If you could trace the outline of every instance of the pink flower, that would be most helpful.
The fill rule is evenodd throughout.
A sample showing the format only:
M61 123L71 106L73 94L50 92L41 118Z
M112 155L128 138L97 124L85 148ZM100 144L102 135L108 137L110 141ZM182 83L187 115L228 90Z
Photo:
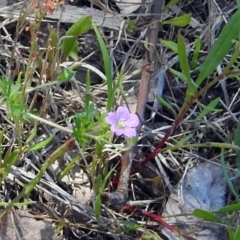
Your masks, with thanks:
M118 136L124 135L129 138L135 137L137 135L136 130L136 128L139 124L139 119L137 115L135 114L130 113L127 107L125 107L119 106L116 112L109 112L106 118L105 119L111 126L111 131L117 135Z

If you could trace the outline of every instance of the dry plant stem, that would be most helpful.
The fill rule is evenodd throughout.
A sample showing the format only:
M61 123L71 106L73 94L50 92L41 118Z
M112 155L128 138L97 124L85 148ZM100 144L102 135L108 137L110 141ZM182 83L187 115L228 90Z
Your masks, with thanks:
M152 7L152 9L153 17L149 28L148 37L149 41L148 48L145 54L144 67L142 71L141 79L139 88L139 92L137 102L137 107L136 111L141 121L144 121L144 113L146 105L149 89L150 81L154 65L156 50L155 46L156 46L158 39L159 26L160 16L160 12L163 6L164 6L165 0L154 0Z
M137 113L139 117L141 122L144 122L144 117L143 119L147 99L150 82L152 72L149 68L154 64L155 56L155 48L158 38L159 25L160 17L160 12L164 4L165 0L154 0L152 8L153 17L151 23L148 34L149 43L148 48L145 55L145 64L142 73L140 84L139 93L137 101ZM124 205L127 200L128 194L128 183L130 178L130 174L134 152L135 147L133 146L130 150L124 153L121 159L121 170L117 190L113 193L102 193L102 196L108 200L110 204L119 209ZM141 125L138 130L140 132Z
M133 151L128 151L124 153L121 159L121 167L120 178L119 178L117 190L113 193L105 193L107 192L102 193L102 197L108 201L116 210L120 210L122 206L126 203L128 195L128 183L130 176L131 168L134 155L133 157Z

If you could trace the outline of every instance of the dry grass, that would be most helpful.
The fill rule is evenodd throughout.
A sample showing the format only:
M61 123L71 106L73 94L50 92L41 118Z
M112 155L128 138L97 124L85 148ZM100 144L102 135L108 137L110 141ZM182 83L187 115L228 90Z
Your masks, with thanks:
M19 18L16 13L12 20L2 13L11 11L12 7L6 6L0 13L2 21L0 25L0 71L3 78L13 80L13 84L17 82L20 72L23 79L28 75L27 82L21 82L25 87L25 98L28 112L36 117L17 123L12 116L5 96L0 96L1 136L2 159L18 148L20 138L24 147L33 130L37 134L29 144L33 145L55 133L54 137L48 145L37 151L23 152L2 182L1 191L2 202L12 201L27 183L31 182L52 153L69 140L74 127L74 122L71 117L77 112L82 112L85 106L86 93L90 96L92 102L102 113L106 107L107 89L102 56L93 31L79 38L79 62L86 65L77 67L75 76L67 83L54 82L49 76L57 76L62 69L77 63L68 59L56 68L50 65L50 69L56 71L47 76L45 61L35 58L34 72L29 73L28 65L33 61L29 60L31 35L26 29L27 24L26 16ZM96 158L94 140L83 151L77 143L48 168L31 193L18 200L30 199L37 202L27 209L38 218L51 220L59 227L65 218L65 225L59 234L59 238L72 239L139 239L148 230L161 235L161 230L158 224L140 215L129 215L120 211L115 211L111 206L103 205L100 224L97 228L94 207L94 195L91 191L98 174L102 174L106 161L113 172L110 179L114 179L120 171L120 153L114 149L110 142L105 148L104 159L97 160L98 166L94 176L91 171L92 161ZM128 204L161 214L170 192L180 180L188 163L192 161L193 168L201 162L213 162L220 166L221 149L214 147L198 147L186 148L180 147L176 150L169 149L163 153L159 153L153 160L146 165L141 173L132 177L129 186L129 199ZM171 147L189 135L188 144L200 144L208 142L232 143L240 112L239 93L239 82L231 79L225 79L213 87L197 101L206 105L217 97L222 98L216 108L222 111L209 114L198 123L192 122L203 109L198 103L191 107L180 125L166 142L164 147ZM191 23L186 27L178 27L162 25L158 37L162 39L176 42L176 37L179 32L183 36L188 54L192 57L195 38L200 37L202 43L199 62L204 60L225 23L237 8L235 2L230 0L208 1L182 1L163 12L161 21L188 13L192 15ZM184 102L187 85L172 74L168 68L179 70L178 57L159 41L156 45L157 52L155 74L166 73L166 83L164 88L163 97L171 105L172 110L163 105L153 115L152 108L155 94L149 94L145 117L149 120L141 130L133 166L137 166L140 159L152 152L154 148L174 122L175 115L181 108ZM109 52L113 62L114 75L124 65L124 74L121 82L124 93L117 91L115 98L116 106L128 104L131 109L136 109L138 91L145 51L145 41L139 38L139 28L149 25L149 16L139 15L133 18L136 29L131 31L125 28L115 29L103 28L105 39L111 49ZM234 172L236 167L236 156L234 150L230 149L224 154L228 169ZM40 28L42 33L38 35L39 51L44 50L48 33L47 20ZM90 92L86 90L85 80L87 73L86 69L93 69ZM54 27L58 27L63 34L69 29L70 23L64 23L59 26L54 22ZM220 74L231 57L230 53L218 68L216 74ZM112 192L117 188L109 183L103 191ZM130 227L130 222L138 227L128 233L125 226ZM228 191L227 204L236 201ZM61 180L59 176L70 165L68 173ZM153 82L149 93L153 93L157 86ZM192 76L197 76L197 70L192 70ZM20 128L22 136L17 136ZM238 193L237 182L235 186Z

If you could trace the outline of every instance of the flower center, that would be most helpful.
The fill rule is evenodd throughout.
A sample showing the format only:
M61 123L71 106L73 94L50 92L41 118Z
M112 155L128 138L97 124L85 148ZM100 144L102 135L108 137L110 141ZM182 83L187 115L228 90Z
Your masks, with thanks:
M117 127L121 129L126 127L125 119L121 118L122 119L119 119L117 123Z

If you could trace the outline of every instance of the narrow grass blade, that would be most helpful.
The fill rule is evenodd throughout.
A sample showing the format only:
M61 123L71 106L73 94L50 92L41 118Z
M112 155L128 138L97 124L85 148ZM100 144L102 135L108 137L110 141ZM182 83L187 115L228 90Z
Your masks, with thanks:
M227 206L226 206L222 208L217 211L215 211L213 212L220 213L229 213L233 212L240 211L240 202L234 204Z
M238 226L235 232L233 240L239 240L240 238L240 226Z
M233 40L234 40L238 37L240 28L240 10L238 9L231 17L227 23L223 28L219 36L214 45L203 64L199 67L200 73L197 79L196 84L199 86L204 80L206 78L211 75L227 54L231 48L233 44Z
M207 221L218 222L218 223L222 223L222 220L216 216L215 215L214 213L207 211L199 209L195 209L193 212L193 215Z
M178 51L178 55L180 66L182 70L184 75L185 75L187 83L187 93L186 100L187 100L194 94L196 87L194 87L194 84L192 78L191 80L190 69L188 59L188 58L185 45L183 39L179 34L177 37Z
M3 153L3 148L2 147L3 143L3 139L5 138L6 129L5 125L2 130L0 132L0 169L2 165Z
M167 40L161 39L160 38L160 42L165 46L170 49L174 52L177 53L178 51L178 46L175 42Z
M177 113L169 102L162 98L163 97L157 96L157 98L161 105L165 107L171 111L175 118L177 115Z
M93 22L92 24L98 40L102 54L104 65L105 72L107 80L107 87L108 95L107 106L107 110L110 111L112 107L114 100L115 93L114 93L112 76L111 61L106 45L98 29Z
M175 146L179 146L183 145L188 142L189 142L189 141L193 136L193 134L190 134L182 138L176 142Z
M236 0L236 1L238 8L239 10L240 8L240 0Z
M171 20L166 20L161 22L162 25L171 25L180 27L184 27L188 25L191 19L191 15L189 14L184 14L184 15L170 19Z
M235 130L234 137L234 145L238 146L239 148L240 146L240 119L238 120L237 129ZM235 150L236 154L236 160L238 171L239 174L240 172L240 150L237 149Z
M229 240L234 240L234 235L233 228L230 226L227 227L227 228Z
M35 123L34 126L32 130L31 131L31 132L26 141L26 144L29 144L35 137L37 133L37 127Z
M90 85L91 81L90 75L90 71L88 69L86 77L86 88L85 103L85 104L87 108L90 104L91 97L90 93L91 87Z
M101 199L101 195L104 190L104 189L106 186L106 184L109 179L111 175L114 170L114 168L111 169L108 173L106 172L107 168L105 168L105 174L106 174L103 180L101 178L101 185L98 186L98 190L97 188L98 194L96 198L95 206L95 210L96 218L99 222L101 211L102 202ZM96 185L95 188L96 190ZM100 184L100 182L98 183Z
M201 39L198 37L195 41L195 46L192 59L190 64L191 68L191 69L195 69L197 67L197 63L199 55L199 53L201 49Z
M211 112L219 112L223 110L219 109L215 109L215 108L219 102L220 101L220 97L218 98L217 98L212 101L206 106L198 102L198 103L202 108L203 106L203 109L200 114L199 114L195 120L195 121L199 121L204 117Z
M181 68L184 74L185 75L189 85L191 85L192 84L191 79L190 70L188 60L188 56L187 56L185 44L181 35L178 35L177 37L178 53L179 60Z
M50 143L55 135L51 135L51 136L44 140L36 144L31 147L30 146L28 150L29 152L31 151L35 151L43 148Z

